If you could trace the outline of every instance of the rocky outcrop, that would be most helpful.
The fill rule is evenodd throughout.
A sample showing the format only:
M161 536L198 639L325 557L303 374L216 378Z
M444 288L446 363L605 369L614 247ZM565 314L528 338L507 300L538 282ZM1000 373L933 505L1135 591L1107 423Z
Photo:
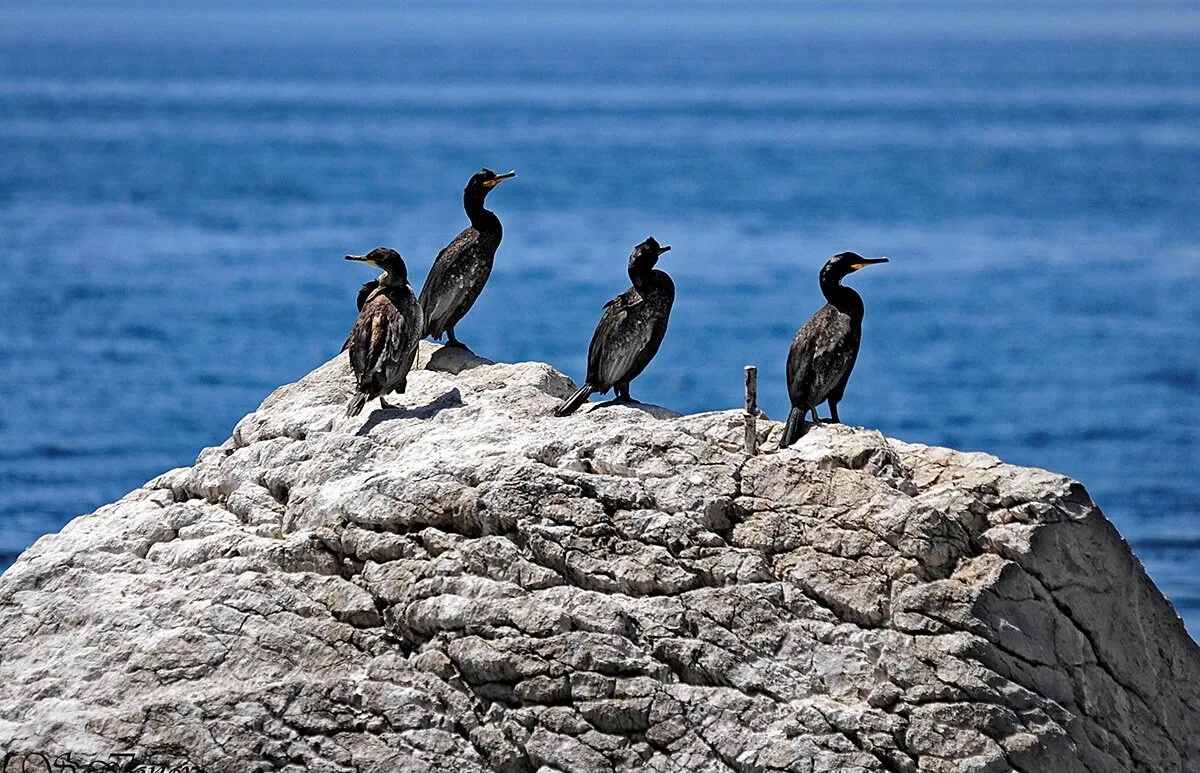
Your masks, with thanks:
M1009 466L990 456L907 444L847 426L815 428L792 449L775 451L780 424L761 422L763 454L745 456L738 411L682 416L646 406L610 406L556 420L549 411L574 385L543 363L494 364L423 344L425 369L412 373L403 409L342 416L351 383L344 355L272 395L220 446L37 543L0 579L0 753L154 762L205 771L945 771L1200 771L1200 654L1171 607L1079 484L1051 473Z

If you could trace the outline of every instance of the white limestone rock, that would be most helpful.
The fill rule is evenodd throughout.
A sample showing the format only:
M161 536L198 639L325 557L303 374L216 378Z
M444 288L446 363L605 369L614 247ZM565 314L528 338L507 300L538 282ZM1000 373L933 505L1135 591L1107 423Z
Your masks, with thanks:
M912 771L1200 771L1200 651L1121 538L1077 483L1047 472L1009 466L990 456L908 444L847 426L815 427L792 450L776 451L780 424L761 423L762 455L742 454L739 411L683 416L653 406L596 406L561 420L549 412L575 385L544 363L495 364L425 343L400 409L343 416L352 381L343 355L274 394L237 425L229 441L34 544L0 579L0 753L95 760L132 752L137 760L207 771Z

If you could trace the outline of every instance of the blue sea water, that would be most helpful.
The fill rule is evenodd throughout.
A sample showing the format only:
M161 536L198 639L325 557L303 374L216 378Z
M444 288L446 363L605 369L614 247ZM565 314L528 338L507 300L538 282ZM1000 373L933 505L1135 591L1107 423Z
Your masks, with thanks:
M544 359L579 379L600 305L625 287L628 250L650 233L675 247L661 265L675 277L679 296L665 345L632 393L687 413L740 405L743 364L759 364L761 404L773 418L787 413L782 366L792 334L821 303L815 275L828 255L848 249L893 260L853 276L867 306L863 350L841 410L843 419L911 441L988 451L1014 463L1050 468L1082 480L1192 628L1200 632L1200 16L1191 4L1012 4L962 11L954 4L855 4L835 13L808 4L687 2L652 10L632 2L574 6L529 1L513 4L318 4L301 10L273 4L5 3L0 17L0 567L34 540L219 442L265 395L335 355L353 319L356 288L371 275L341 258L385 243L401 250L417 283L438 251L464 224L460 188L480 166L519 172L488 199L506 226L493 277L458 333L476 352L498 360Z

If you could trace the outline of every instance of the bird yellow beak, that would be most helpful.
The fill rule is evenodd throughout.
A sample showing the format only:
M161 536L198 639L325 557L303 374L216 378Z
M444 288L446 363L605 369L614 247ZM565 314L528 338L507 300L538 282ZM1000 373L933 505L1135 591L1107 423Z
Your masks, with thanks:
M851 264L851 269L857 271L869 265L871 265L890 262L887 257L881 257L879 258L863 259L862 261Z
M487 188L493 188L501 182L506 179L512 178L516 176L515 170L499 175L495 178L484 182L483 185Z
M371 260L366 255L346 255L344 260L362 262L378 267L378 264Z

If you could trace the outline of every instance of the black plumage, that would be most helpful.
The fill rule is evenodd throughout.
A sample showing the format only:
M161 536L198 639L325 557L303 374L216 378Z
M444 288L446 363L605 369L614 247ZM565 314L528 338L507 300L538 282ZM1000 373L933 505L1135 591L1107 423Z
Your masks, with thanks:
M833 256L820 271L820 286L827 303L807 321L794 337L787 361L787 378L791 409L780 444L782 448L791 445L808 430L804 419L811 410L814 422L820 421L816 408L820 403L828 401L833 422L840 422L836 408L843 395L860 347L864 304L858 293L840 283L845 276L868 265L887 262L887 258L866 259L850 251Z
M383 408L391 408L383 398L390 392L404 392L423 332L423 314L415 294L408 282L406 265L398 252L380 246L364 256L346 256L346 260L361 261L377 267L385 272L370 291L360 292L360 311L347 342L350 363L356 379L356 391L347 404L346 416L356 416L368 401L378 397Z
M462 346L455 336L454 327L466 314L480 294L491 273L494 257L502 238L502 227L498 217L483 205L489 191L504 180L515 176L515 172L499 175L488 169L483 169L471 177L464 191L464 208L471 224L439 253L432 266L421 291L420 300L425 319L423 335L439 338L444 334L448 335L448 345Z
M608 302L590 343L586 381L580 389L555 409L555 415L564 416L576 411L593 393L603 394L615 387L616 402L633 402L629 392L630 382L644 370L658 350L665 335L676 289L669 275L654 268L660 255L671 249L650 237L634 248L628 263L628 273L633 286Z

